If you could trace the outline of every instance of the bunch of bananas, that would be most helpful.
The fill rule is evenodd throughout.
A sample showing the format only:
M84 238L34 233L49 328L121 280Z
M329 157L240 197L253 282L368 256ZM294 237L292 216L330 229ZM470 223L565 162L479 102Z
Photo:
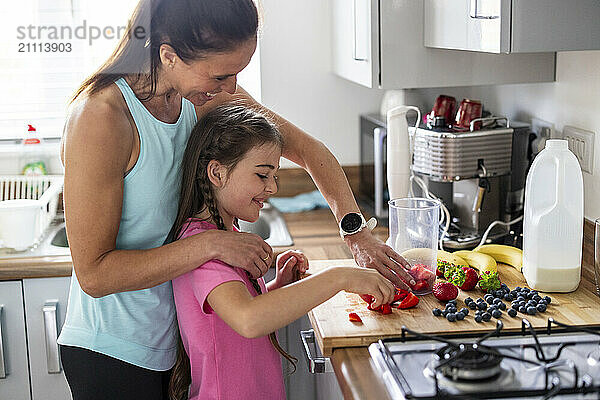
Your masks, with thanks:
M496 244L487 244L478 247L471 251L467 250L462 250L449 253L442 251L438 251L438 261L441 253L442 259L446 259L448 253L452 256L457 257L465 261L471 267L476 269L481 273L486 271L497 272L497 261L511 266L520 272L522 271L522 250L511 246Z

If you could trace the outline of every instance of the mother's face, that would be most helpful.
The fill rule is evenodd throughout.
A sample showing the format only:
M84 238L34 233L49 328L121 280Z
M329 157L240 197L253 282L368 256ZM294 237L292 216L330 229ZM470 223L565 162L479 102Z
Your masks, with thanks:
M165 79L176 91L195 105L200 106L211 100L217 93L224 91L231 94L235 93L237 84L237 74L247 66L256 48L256 39L252 38L242 43L232 51L224 53L210 53L201 59L184 63L167 44L161 47L161 61Z

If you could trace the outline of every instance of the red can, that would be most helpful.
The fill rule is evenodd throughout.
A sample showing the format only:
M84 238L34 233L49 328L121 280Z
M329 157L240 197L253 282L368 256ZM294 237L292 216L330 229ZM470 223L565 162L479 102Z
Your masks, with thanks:
M482 105L480 101L476 100L467 99L463 99L461 102L456 115L454 127L459 128L465 129L469 129L471 121L478 118L482 118ZM474 130L478 130L481 129L481 122L476 122L474 125Z
M436 100L432 112L432 117L445 117L446 124L450 124L454 115L456 104L456 100L454 97L445 95L439 95Z

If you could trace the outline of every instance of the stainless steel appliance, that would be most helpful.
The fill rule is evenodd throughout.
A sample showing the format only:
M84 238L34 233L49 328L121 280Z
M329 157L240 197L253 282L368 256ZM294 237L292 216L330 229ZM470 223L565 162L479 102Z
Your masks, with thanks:
M471 248L477 245L490 223L497 220L510 221L522 213L525 178L530 161L530 130L527 124L509 121L502 117L492 117L473 121L472 125L482 122L483 128L477 131L456 131L443 126L421 126L411 133L414 150L412 164L412 172L425 183L423 189L413 184L416 196L423 196L425 190L440 198L450 212L451 222L448 233L444 238L444 246L451 249ZM383 118L372 114L361 117L361 159L359 191L361 203L379 218L387 218L386 151L386 127ZM507 228L495 227L488 238L498 239L507 234Z
M520 399L528 398L545 399L598 399L600 395L600 331L597 327L588 329L565 325L550 318L546 330L536 332L524 318L521 332L503 332L501 320L497 322L496 330L487 335L479 338L467 334L450 336L434 336L426 335L403 328L401 337L381 340L369 346L370 355L386 386L387 391L393 399L480 399L497 398Z

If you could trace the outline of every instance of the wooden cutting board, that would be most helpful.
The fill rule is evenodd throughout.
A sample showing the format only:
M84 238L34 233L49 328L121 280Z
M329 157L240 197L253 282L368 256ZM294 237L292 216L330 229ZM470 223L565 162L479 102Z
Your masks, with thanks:
M492 318L489 322L478 323L474 321L474 310L469 310L469 314L463 321L449 322L443 317L437 317L432 314L432 309L436 307L443 309L445 304L439 301L431 294L420 297L420 302L417 307L405 310L393 308L392 314L384 315L367 309L366 303L356 294L341 292L308 313L315 332L315 338L324 356L330 356L334 348L367 346L380 339L400 335L402 326L425 333L435 334L474 333L485 333L494 329L496 319ZM546 312L526 317L535 328L547 327L547 319L551 317L562 323L584 326L600 326L600 299L589 285L581 285L576 292L562 294L556 293L548 294L553 301ZM502 281L512 289L517 286L527 286L523 275L510 266L499 264L499 274ZM352 259L330 260L311 261L309 271L313 274L331 266L357 266ZM517 331L521 329L521 320L524 315L520 313L512 319L504 310L501 319L504 325L504 330ZM475 300L479 297L483 297L484 292L477 290L466 292L459 291L458 309L465 307L463 299L470 296ZM361 317L363 324L348 321L348 312L355 312ZM511 304L505 301L508 307Z

